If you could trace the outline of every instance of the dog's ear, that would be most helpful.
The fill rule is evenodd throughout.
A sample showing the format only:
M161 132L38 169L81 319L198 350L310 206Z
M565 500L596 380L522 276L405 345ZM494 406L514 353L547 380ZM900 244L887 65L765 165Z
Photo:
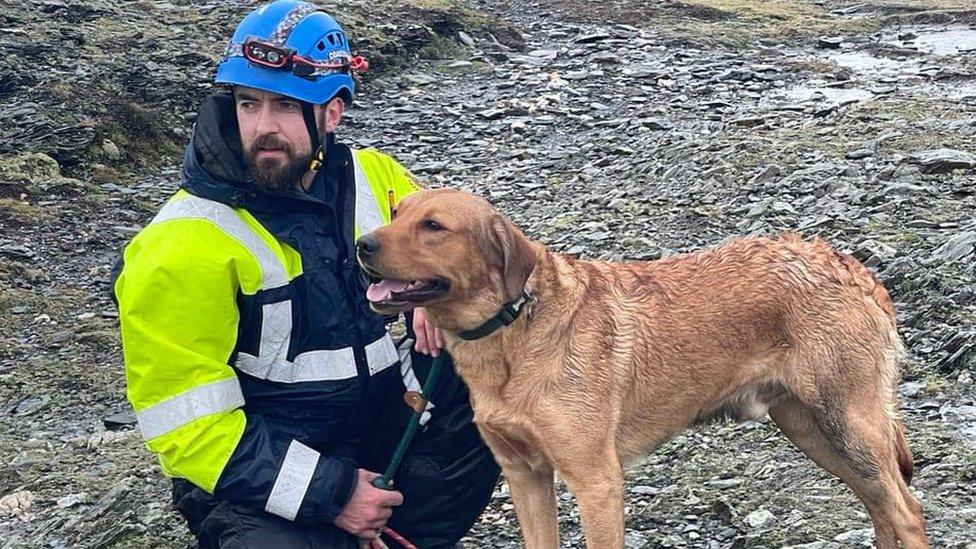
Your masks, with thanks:
M525 286L527 280L538 261L538 257L532 242L510 221L502 215L494 214L489 220L486 235L485 250L488 254L493 267L500 270L503 287L503 298L506 303L518 298Z

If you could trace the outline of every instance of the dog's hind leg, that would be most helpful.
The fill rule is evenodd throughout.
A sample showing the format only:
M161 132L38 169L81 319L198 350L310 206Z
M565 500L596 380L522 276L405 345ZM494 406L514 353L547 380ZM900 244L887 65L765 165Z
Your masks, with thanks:
M852 488L867 509L875 528L876 546L880 549L895 549L899 540L903 549L925 549L929 547L925 534L921 506L909 491L903 474L911 465L907 447L898 446L904 443L904 437L897 434L901 428L900 422L888 414L882 403L864 399L856 404L852 399L826 409L805 404L791 396L778 401L769 411L771 417L789 439L807 455L829 472L837 476Z

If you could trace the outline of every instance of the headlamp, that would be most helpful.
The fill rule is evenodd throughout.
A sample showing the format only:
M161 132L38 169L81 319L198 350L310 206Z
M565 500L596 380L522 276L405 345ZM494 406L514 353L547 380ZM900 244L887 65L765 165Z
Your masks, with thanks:
M350 57L332 62L317 62L298 55L294 49L253 38L249 38L243 43L242 54L247 60L253 63L267 68L291 70L294 74L304 77L310 77L319 76L335 72L347 73L351 71L364 72L368 71L368 62L361 56Z

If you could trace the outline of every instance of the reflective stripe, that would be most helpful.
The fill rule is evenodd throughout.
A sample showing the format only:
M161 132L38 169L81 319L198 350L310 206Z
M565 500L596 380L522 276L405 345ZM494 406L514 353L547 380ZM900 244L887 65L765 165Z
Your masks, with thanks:
M229 411L244 406L244 399L237 377L199 386L135 413L144 440L149 440L165 434L190 423L203 416Z
M316 6L307 2L302 2L289 11L282 19L269 39L273 43L283 46L286 42L295 28L304 18L319 10Z
M287 355L293 323L291 300L265 304L262 307L262 321L260 345L257 357L241 351L238 356L238 367L250 375L263 379L273 379L283 374L273 371L282 369L276 365L287 364Z
M356 188L356 210L355 219L356 225L359 230L359 236L364 235L383 226L385 223L380 207L360 164L357 160L354 151L353 160Z
M278 473L265 507L265 511L294 521L313 477L320 453L297 441L292 440Z
M167 202L151 223L153 224L175 219L203 219L211 221L227 234L235 239L254 255L260 265L262 272L262 289L269 289L287 285L288 279L284 267L268 245L246 224L234 210L225 204L193 196Z
M357 373L354 351L351 347L332 350L320 350L310 351L296 355L294 362L286 360L287 346L271 361L245 353L239 353L237 367L241 371L258 378L281 383L289 383L344 380L355 377ZM385 335L366 346L367 365L371 376L395 364L398 359L395 346L389 335ZM262 353L264 348L263 338L268 320L265 316L265 324L262 328Z
M336 350L321 350L309 351L296 356L295 363L301 371L294 381L342 380L357 376L354 352L352 348L344 348Z
M368 368L371 376L395 364L399 359L396 347L391 337L387 334L369 344L365 348Z
M334 350L319 350L302 353L295 357L294 363L283 358L279 361L263 367L259 363L259 358L240 352L237 366L241 371L258 378L281 383L290 383L324 381L334 381L352 378L357 375L357 371L354 354L352 348L345 348Z
M354 351L350 348L309 351L296 356L294 362L286 360L293 326L291 300L262 305L263 318L260 345L257 355L242 352L238 353L237 368L254 377L276 382L288 383L343 380L357 376ZM224 204L190 195L167 203L151 223L159 223L174 219L204 219L212 222L224 232L238 241L256 257L262 270L262 290L280 287L288 283L286 270L272 250L235 210ZM354 156L357 195L356 223L362 235L384 225L384 220L365 174ZM367 365L371 376L395 364L398 358L395 346L389 336L385 335L366 346Z
M405 339L398 350L399 354L400 366L401 375L405 386L408 391L422 392L422 388L416 375L412 367L412 359L410 350L414 342L412 339ZM422 426L426 425L431 417L430 411L435 407L434 403L428 400L424 412L421 416L419 423Z

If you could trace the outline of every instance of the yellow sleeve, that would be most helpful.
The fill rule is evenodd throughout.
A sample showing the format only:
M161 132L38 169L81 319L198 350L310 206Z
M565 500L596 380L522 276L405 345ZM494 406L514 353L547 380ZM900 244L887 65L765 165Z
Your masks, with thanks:
M226 363L235 346L239 314L235 303L241 277L259 280L260 273L234 259L246 252L206 220L178 219L148 226L125 248L124 266L114 288L119 304L128 398L136 413L147 446L157 455L167 475L185 478L211 492L244 431L243 397L234 370ZM237 253L214 254L212 250L232 250Z
M372 148L355 151L356 158L363 170L378 203L387 206L381 209L385 223L390 223L390 212L407 196L422 189L410 172L391 157Z

